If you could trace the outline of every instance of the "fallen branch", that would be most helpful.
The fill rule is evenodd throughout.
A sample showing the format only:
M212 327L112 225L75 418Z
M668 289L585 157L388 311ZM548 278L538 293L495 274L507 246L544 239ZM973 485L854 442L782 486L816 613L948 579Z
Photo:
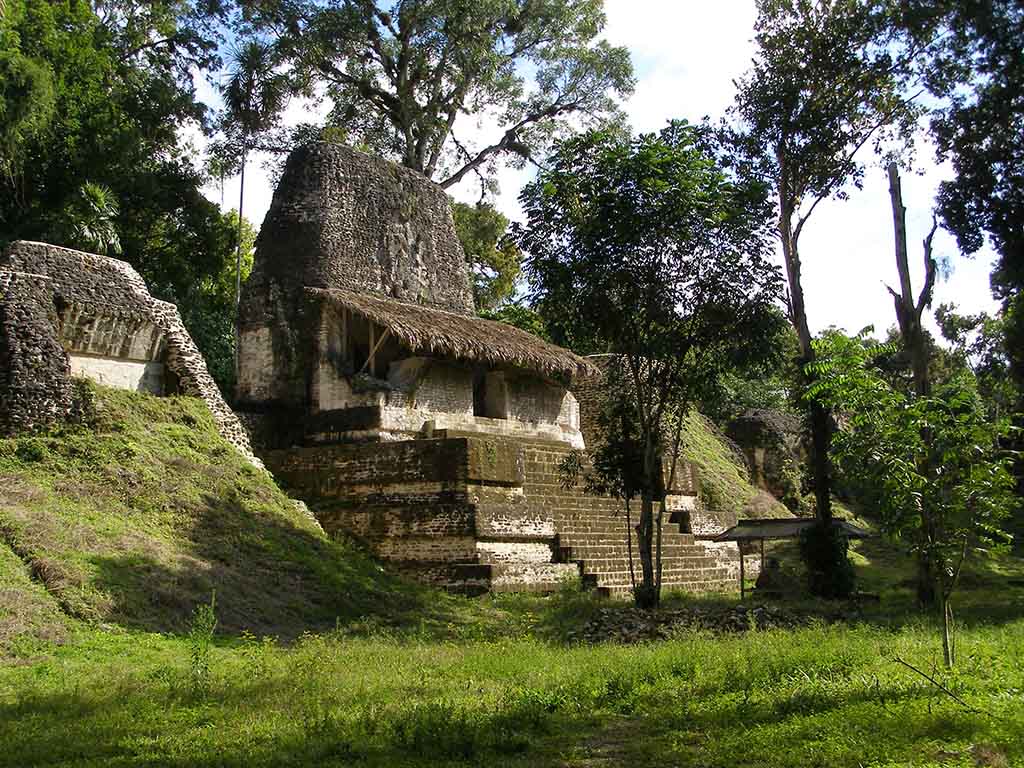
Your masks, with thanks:
M980 709L969 704L931 676L897 656L893 660L912 670L926 679L943 692L960 704L969 711L989 716L997 719L1001 719L992 713L986 710Z

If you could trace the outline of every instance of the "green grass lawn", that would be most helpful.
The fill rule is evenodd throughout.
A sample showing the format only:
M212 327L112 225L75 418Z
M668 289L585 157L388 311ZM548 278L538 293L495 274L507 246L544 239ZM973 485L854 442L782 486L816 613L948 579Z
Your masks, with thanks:
M936 622L913 608L912 562L897 547L878 538L858 543L854 556L864 587L881 598L856 613L842 606L791 600L785 608L806 615L847 616L842 622L734 635L680 632L667 640L628 646L569 642L599 609L627 610L568 588L558 595L464 598L436 592L389 574L352 542L326 539L262 473L253 470L217 436L204 407L184 397L161 400L94 388L85 423L39 436L0 441L0 766L398 766L655 766L732 767L1024 766L1024 560L1008 556L970 562L957 599L959 664L945 672ZM670 597L667 607L733 605L737 597ZM215 593L216 632L206 633L196 611ZM897 656L933 677L949 694L896 660ZM792 563L792 550L780 545L771 552Z
M634 646L571 646L543 639L549 611L565 621L577 614L555 600L494 601L496 609L534 615L515 630L493 639L442 638L431 632L307 635L288 647L257 639L221 638L207 654L189 637L89 629L35 657L11 659L0 671L0 765L358 765L885 766L1024 766L1024 620L970 626L959 633L961 664L950 674L936 667L941 659L935 625L921 619L893 628L864 623L719 637L688 633L668 641ZM898 656L930 674L966 703L959 703L893 659Z

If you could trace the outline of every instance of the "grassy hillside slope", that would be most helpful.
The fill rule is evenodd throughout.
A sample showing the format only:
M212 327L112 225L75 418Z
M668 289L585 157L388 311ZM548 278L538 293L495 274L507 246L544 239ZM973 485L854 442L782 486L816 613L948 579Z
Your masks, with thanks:
M712 422L696 411L690 411L684 423L681 449L683 458L697 466L701 488L701 502L705 508L722 513L727 519L742 518L763 518L792 516L788 509L768 493L754 486L750 481L749 470L743 457Z
M189 398L159 398L78 383L83 422L43 435L0 440L0 645L26 633L45 638L60 636L68 618L158 632L185 629L196 604L209 602L215 590L220 630L292 637L373 614L387 622L402 621L404 616L444 621L448 597L390 576L354 544L331 540L282 493L267 474L253 468L219 436L203 402Z

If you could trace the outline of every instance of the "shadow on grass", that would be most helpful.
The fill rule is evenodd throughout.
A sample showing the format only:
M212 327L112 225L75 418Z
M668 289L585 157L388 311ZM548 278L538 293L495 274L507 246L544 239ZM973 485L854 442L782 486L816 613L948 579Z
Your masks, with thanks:
M179 533L174 551L158 557L133 551L115 555L95 554L90 558L97 571L93 583L114 601L108 619L128 628L164 632L186 631L195 606L209 602L215 592L219 634L236 635L244 631L289 641L304 633L365 626L376 630L414 627L420 632L442 629L460 620L463 599L439 593L388 572L357 544L343 539L333 540L296 526L279 515L247 507L239 499L219 498L206 494L197 508L189 510L190 528Z

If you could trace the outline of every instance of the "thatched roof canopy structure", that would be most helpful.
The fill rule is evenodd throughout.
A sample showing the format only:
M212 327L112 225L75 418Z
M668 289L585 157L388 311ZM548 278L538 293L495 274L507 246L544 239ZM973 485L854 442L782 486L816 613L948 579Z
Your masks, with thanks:
M567 350L542 340L524 331L504 323L404 302L379 296L339 289L305 288L307 294L351 311L384 328L413 351L465 360L485 362L497 366L508 366L528 370L549 378L561 380L590 376L600 373L591 363Z

